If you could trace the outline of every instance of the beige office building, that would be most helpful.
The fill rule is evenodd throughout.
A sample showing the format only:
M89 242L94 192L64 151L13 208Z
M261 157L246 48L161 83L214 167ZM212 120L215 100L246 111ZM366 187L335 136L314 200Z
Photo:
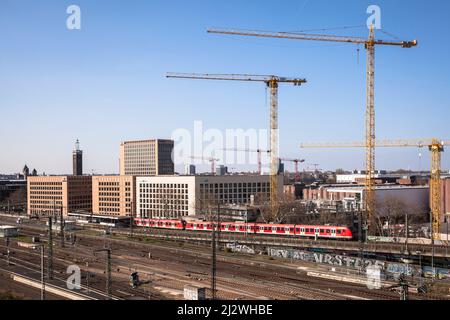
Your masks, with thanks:
M83 212L90 213L92 210L92 176L29 176L27 182L27 187L28 215L48 215L53 213L62 211L66 217L68 213Z
M94 176L92 179L92 200L93 214L99 216L120 216L122 217L129 216L135 212L135 177L131 176Z
M197 175L199 176L172 176L136 177L136 201L137 205L136 209L137 217L161 219L177 219L182 217L195 215L204 209L212 200L225 204L251 204L252 199L270 199L270 181L269 176L255 175L241 175L207 176ZM282 196L283 190L283 185L282 176L279 177L279 195Z
M120 144L120 175L146 176L167 175L174 175L174 163L172 158L172 154L174 147L174 140L166 140L154 139L152 140L126 141Z

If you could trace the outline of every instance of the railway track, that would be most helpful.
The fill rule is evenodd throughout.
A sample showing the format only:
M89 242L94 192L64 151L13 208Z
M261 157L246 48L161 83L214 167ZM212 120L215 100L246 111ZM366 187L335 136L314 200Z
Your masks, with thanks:
M160 298L179 298L185 284L195 284L208 287L210 282L210 270L211 266L209 249L202 247L197 247L193 249L179 248L173 248L173 244L168 245L112 239L98 236L78 235L76 247L60 248L56 246L54 251L63 264L77 260L82 261L95 258L89 253L103 242L108 243L113 249L113 263L115 267L120 266L120 272L114 272L114 282L120 282L123 286L114 288L117 295L125 298L124 292L134 295L146 296L149 292L130 291L127 285L129 273L123 273L133 269L155 274L150 277L155 287L167 288L178 294L159 294ZM282 300L297 299L320 299L324 300L361 299L379 299L386 300L399 299L398 295L392 292L381 292L369 290L361 285L345 284L335 281L308 277L292 267L288 268L276 262L247 261L245 257L239 258L223 254L218 254L218 297L224 299L278 299ZM101 280L105 260L96 256L93 267ZM32 236L38 234L43 230L39 230L23 228L27 235ZM151 296L156 299L159 293L151 291ZM152 260L145 256L147 252L152 252ZM58 238L55 234L55 244L59 244ZM96 286L101 291L101 283Z

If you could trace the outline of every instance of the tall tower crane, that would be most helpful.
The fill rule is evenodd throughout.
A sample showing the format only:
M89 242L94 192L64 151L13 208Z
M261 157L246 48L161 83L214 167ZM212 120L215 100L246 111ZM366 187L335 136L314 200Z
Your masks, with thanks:
M365 144L366 152L366 174L365 185L366 191L365 206L368 217L372 216L374 201L373 184L375 169L375 112L374 103L375 63L375 46L379 45L390 46L399 46L403 48L410 48L417 45L417 41L394 41L376 40L375 35L374 26L371 25L368 39L357 37L297 33L279 32L265 32L246 30L209 29L208 33L231 35L248 36L270 38L278 38L296 40L322 41L359 44L363 44L367 52L367 62L366 113L366 140Z
M216 166L216 162L220 161L220 159L217 159L213 157L208 158L196 156L191 156L190 159L195 159L199 160L208 161L211 163L211 174L214 175L215 173Z
M227 151L243 152L252 153L257 153L258 157L258 174L261 175L262 173L262 153L265 153L270 154L270 150L266 150L258 149L254 150L252 149L248 149L230 148L222 149L222 150Z
M260 75L238 74L197 74L175 73L168 73L167 78L175 78L217 80L239 81L260 82L264 82L270 90L270 207L271 217L275 218L278 213L279 204L278 203L278 174L279 168L278 145L279 140L278 133L278 87L279 83L289 83L295 86L299 86L307 82L306 79L281 77L272 75Z
M432 240L439 240L440 223L442 216L442 212L441 201L442 197L441 192L441 153L444 152L444 146L450 146L450 140L446 141L442 141L438 139L424 139L422 140L388 140L378 141L373 145L376 147L390 147L394 148L401 147L420 147L418 148L428 147L431 153L431 166L430 189L430 202L432 231ZM352 143L333 143L311 144L301 144L301 148L361 148L365 147L365 144L361 142L354 142Z
M292 162L294 163L295 171L295 182L300 182L300 176L298 167L299 163L303 163L306 161L303 159L295 159L281 158L281 161Z

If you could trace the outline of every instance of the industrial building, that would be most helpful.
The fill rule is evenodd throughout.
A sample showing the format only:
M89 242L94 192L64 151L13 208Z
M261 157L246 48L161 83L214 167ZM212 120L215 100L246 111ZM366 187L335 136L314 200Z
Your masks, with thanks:
M92 210L94 215L107 216L129 216L135 212L135 176L94 176L92 179Z
M151 140L129 141L122 142L120 146L120 175L145 176L170 175L174 175L174 163L172 157L174 146L174 140L169 140L153 139Z
M354 185L322 185L318 187L310 187L303 190L303 200L306 202L312 202L316 204L320 207L332 207L339 208L344 211L354 211L361 210L366 190L363 185L356 186ZM406 208L410 209L411 213L421 214L429 211L429 186L413 186L391 185L377 185L374 188L376 202L385 204L391 201L403 204Z
M210 207L212 203L233 204L250 204L256 199L269 199L270 191L270 181L269 176L253 175L227 175L221 176L198 175L194 176L172 176L136 177L136 201L137 205L136 210L138 217L147 218L177 218L195 215ZM282 195L283 191L282 176L280 176L278 194Z
M92 176L37 176L35 177L28 177L27 185L28 215L44 215L62 211L65 216L70 212L92 212Z

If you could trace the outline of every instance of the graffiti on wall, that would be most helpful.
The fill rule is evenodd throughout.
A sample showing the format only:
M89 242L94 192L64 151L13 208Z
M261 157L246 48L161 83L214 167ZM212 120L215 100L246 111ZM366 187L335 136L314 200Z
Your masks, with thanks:
M419 267L405 264L369 259L364 259L357 257L353 257L335 254L323 253L316 253L305 251L294 250L288 249L268 248L268 256L275 257L317 263L350 268L355 269L366 269L372 267L380 267L385 272L391 274L404 274L410 276L420 275L421 272Z
M227 243L226 247L232 251L232 252L236 252L250 254L255 254L255 250L252 248L248 246L239 244L240 243Z

